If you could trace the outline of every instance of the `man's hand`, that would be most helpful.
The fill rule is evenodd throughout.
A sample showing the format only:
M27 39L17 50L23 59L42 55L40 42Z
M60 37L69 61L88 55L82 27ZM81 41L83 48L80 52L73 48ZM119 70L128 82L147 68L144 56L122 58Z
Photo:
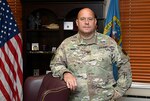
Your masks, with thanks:
M114 90L114 94L111 101L117 100L117 99L121 97L121 95L118 91Z
M69 88L74 91L75 90L77 86L77 82L76 79L71 73L67 72L65 73L64 74L64 80L66 83L68 88Z

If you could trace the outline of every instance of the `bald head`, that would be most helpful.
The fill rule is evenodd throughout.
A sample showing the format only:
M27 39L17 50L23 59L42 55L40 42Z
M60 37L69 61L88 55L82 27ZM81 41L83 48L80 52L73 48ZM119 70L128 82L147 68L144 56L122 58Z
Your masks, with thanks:
M82 9L78 12L77 19L82 15L84 14L82 13L88 13L93 17L95 18L95 13L89 8L84 8Z

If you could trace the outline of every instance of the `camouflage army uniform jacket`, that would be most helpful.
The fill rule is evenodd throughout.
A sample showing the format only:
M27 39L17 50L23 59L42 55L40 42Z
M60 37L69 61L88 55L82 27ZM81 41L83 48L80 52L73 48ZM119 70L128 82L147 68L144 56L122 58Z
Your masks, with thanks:
M130 86L132 81L129 59L118 48L117 44L116 43L113 39L106 35L95 32L95 35L91 41L87 42L85 40L81 39L79 34L78 33L75 35L68 38L64 40L60 46L58 48L54 57L51 62L50 66L54 77L58 76L63 79L63 73L66 72L70 72L76 77L77 81L77 89L71 93L70 100L71 101L112 101L122 96L125 92ZM116 81L114 80L112 68L112 63L116 63L118 68L119 75L119 79Z

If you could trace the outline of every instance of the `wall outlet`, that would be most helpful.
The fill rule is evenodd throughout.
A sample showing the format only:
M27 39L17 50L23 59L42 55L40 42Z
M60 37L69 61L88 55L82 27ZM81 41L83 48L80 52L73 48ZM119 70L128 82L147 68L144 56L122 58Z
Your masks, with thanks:
M34 69L33 72L34 77L35 76L39 76L39 69Z

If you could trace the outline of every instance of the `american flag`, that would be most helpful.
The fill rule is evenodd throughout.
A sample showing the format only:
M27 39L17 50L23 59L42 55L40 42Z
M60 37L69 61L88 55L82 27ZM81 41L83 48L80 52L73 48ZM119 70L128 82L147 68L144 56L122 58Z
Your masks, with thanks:
M23 71L22 50L22 40L21 35L19 32L17 25L10 8L6 0L0 0L0 101L22 101L22 96L23 96L22 92L23 78Z

